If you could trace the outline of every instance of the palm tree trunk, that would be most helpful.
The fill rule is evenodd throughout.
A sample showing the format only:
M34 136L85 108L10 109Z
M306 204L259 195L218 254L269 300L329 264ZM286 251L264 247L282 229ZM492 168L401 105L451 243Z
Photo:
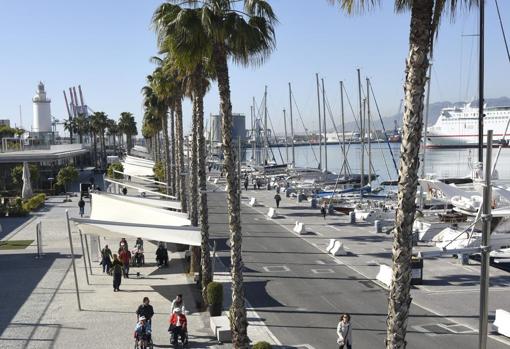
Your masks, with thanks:
M176 195L176 183L177 179L176 160L176 146L175 127L175 123L174 110L175 109L171 108L170 113L170 128L171 138L171 160L172 180L172 184L171 182L172 188L172 195Z
M410 289L411 285L412 229L416 207L415 200L418 183L419 153L421 139L425 88L429 63L428 56L432 38L431 29L434 1L426 0L416 0L412 2L410 35L409 42L409 53L406 64L406 81L404 86L405 96L402 138L398 187L398 203L393 240L392 260L393 264L392 279L389 296L387 325L386 348L390 349L407 347L405 339L409 310L411 303Z
M184 171L184 166L183 127L182 102L180 98L178 98L175 105L176 129L178 145L177 151L178 155L178 161L177 165L179 178L178 177L179 189L179 195L181 203L181 209L183 213L187 212L187 208L186 189Z
M200 93L197 97L196 103L198 144L198 171L200 195L200 204L199 209L201 236L201 271L202 293L204 304L208 304L207 297L207 286L212 280L212 270L209 243L208 207L207 197L206 170L206 143L204 133L203 89L201 86Z
M192 226L198 226L198 157L198 135L197 124L198 120L197 109L197 98L194 93L193 99L193 103L192 110L193 108L192 127L191 156L190 173L190 220Z
M191 152L190 175L190 193L189 197L190 203L190 220L192 226L198 226L198 175L198 125L197 99L196 93L194 93L192 98L193 102L192 110L193 108L192 127ZM200 255L197 248L193 247L192 252L191 265L190 272L194 273L199 270L200 260Z
M163 123L162 128L163 126L164 149L165 163L165 170L167 187L166 188L166 194L168 195L170 194L171 176L170 152L170 144L168 130L168 114L165 110L165 114L164 114L162 119Z
M117 155L116 146L116 136L117 138L116 134L113 134L113 141L114 155Z
M93 132L92 135L93 140L94 158L94 167L97 167L97 141L95 132Z
M232 128L233 124L232 115L232 108L230 96L229 74L226 54L224 48L216 46L213 53L215 68L217 74L220 99L220 109L222 116L222 145L224 157L224 167L226 171L227 187L227 203L230 235L231 253L232 302L230 310L230 321L234 347L242 349L248 348L247 325L247 320L244 293L243 279L242 238L239 195L238 194L238 184L232 140Z
M79 136L79 140L80 144L83 144L83 135L80 131Z

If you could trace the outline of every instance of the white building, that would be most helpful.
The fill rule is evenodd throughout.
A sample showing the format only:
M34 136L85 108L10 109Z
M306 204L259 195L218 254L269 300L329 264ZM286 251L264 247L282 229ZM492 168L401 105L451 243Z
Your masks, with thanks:
M45 89L44 85L41 81L38 85L37 93L33 98L33 117L32 132L45 133L52 131L51 126L51 100L47 98Z

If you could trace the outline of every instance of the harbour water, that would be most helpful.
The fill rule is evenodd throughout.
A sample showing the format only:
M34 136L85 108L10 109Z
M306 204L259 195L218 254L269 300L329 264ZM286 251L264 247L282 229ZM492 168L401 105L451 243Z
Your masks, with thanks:
M426 149L425 174L434 174L438 177L462 177L469 176L471 172L471 164L477 160L477 149ZM379 176L378 181L398 178L387 143L376 143L371 145L372 151L371 158L374 171ZM318 167L319 146L295 147L296 167ZM341 146L336 144L327 146L328 158L328 170L336 173L340 171L343 159ZM500 180L510 183L510 166L504 166L510 162L510 148L503 148L497 166ZM354 172L360 172L361 162L361 146L357 144L350 144L347 156L350 168ZM277 163L286 162L286 147L272 147L269 152L269 157L275 159ZM390 144L397 166L399 165L400 143ZM365 172L368 172L368 155L365 149ZM252 149L247 149L247 159L251 158ZM292 152L289 146L289 162L292 162ZM493 148L493 159L495 158L498 148ZM323 152L323 167L324 165L324 150Z

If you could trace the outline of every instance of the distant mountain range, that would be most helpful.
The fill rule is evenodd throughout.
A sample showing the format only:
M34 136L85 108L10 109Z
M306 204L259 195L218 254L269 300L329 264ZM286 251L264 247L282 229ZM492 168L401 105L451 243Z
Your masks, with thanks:
M437 120L439 116L442 109L447 107L458 106L464 106L467 102L457 102L453 103L448 101L441 101L441 102L430 103L429 119L428 122L429 126L433 125ZM382 118L385 126L386 130L390 130L394 128L394 123L396 119L397 123L397 127L401 127L403 116L403 112L399 113L392 116ZM486 99L487 106L510 106L510 98L506 97L501 97L499 98L494 98ZM345 123L346 130L352 130L356 129L356 123L353 121ZM374 122L376 129L381 129L380 122L377 114L371 114L375 117ZM471 102L473 106L477 106L479 101L475 100L476 101Z

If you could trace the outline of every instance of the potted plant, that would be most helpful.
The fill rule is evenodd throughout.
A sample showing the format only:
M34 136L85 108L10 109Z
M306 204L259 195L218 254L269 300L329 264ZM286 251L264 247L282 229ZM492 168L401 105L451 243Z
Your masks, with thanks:
M269 343L264 341L262 341L255 343L252 347L252 349L271 349L272 347Z
M221 283L215 282L210 282L207 287L207 297L209 309L210 316L221 316L221 312L223 307L223 287Z

